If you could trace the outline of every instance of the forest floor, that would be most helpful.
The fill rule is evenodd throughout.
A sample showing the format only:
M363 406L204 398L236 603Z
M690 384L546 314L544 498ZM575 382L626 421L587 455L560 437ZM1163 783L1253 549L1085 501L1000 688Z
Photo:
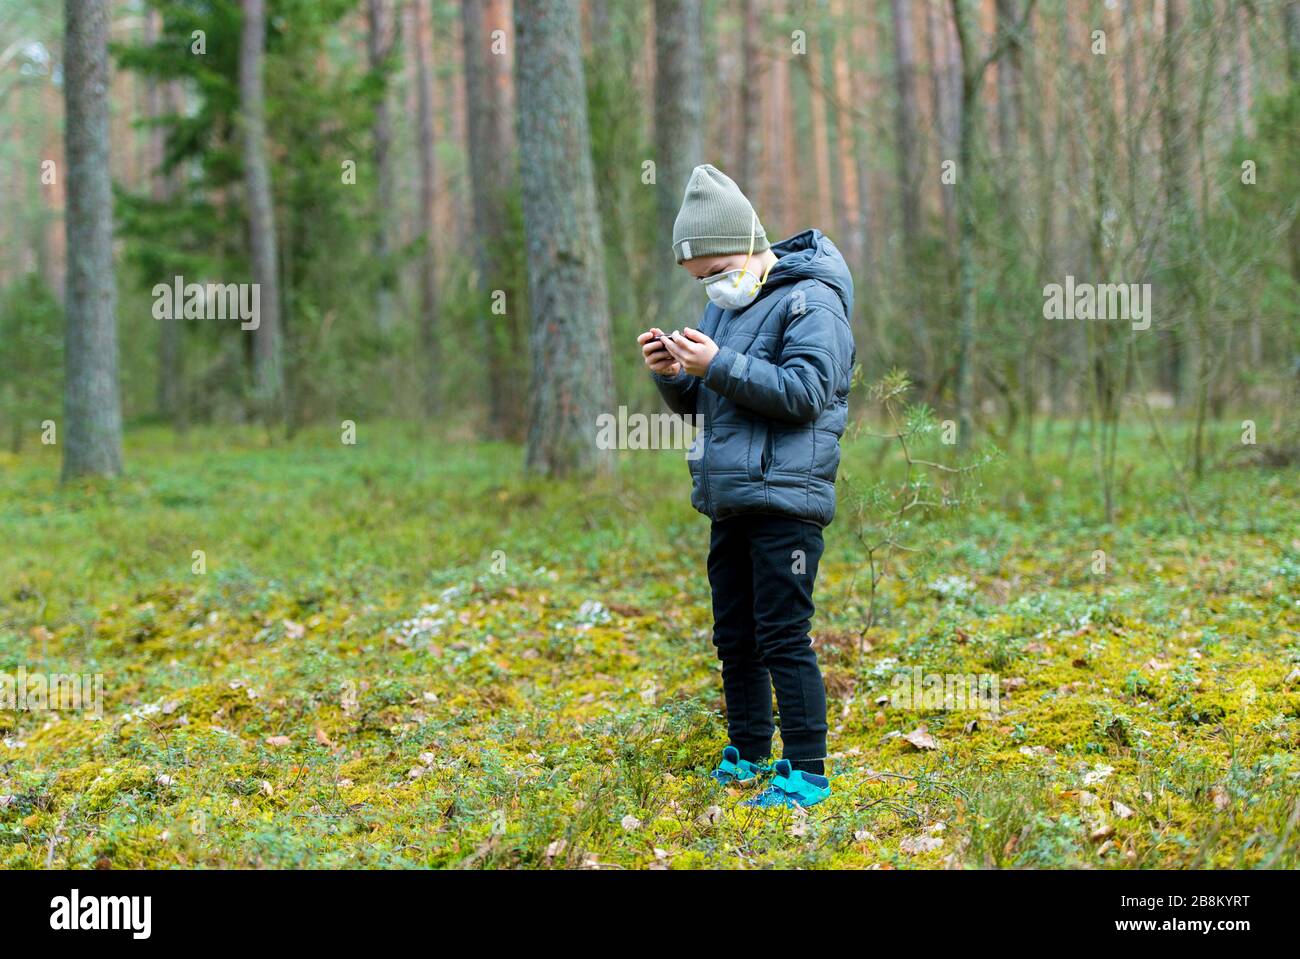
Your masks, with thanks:
M103 714L0 710L0 867L507 867L552 868L845 867L1300 867L1300 490L1293 472L1220 467L1190 490L1190 515L1144 431L1122 435L1117 521L1101 523L1086 436L1071 456L1063 424L1031 462L1011 456L984 469L978 503L908 529L911 545L880 584L879 622L862 645L865 575L851 507L828 530L814 631L831 699L832 799L808 811L754 810L706 777L726 741L704 572L708 522L691 510L681 453L623 452L619 479L595 484L524 481L517 447L427 440L400 426L364 428L356 447L322 431L270 446L253 431L195 432L183 443L148 427L129 434L126 478L60 488L53 451L0 456L0 672L103 674ZM945 676L997 675L999 705L892 702L895 676L915 669ZM876 466L874 445L850 443L845 470L867 476Z

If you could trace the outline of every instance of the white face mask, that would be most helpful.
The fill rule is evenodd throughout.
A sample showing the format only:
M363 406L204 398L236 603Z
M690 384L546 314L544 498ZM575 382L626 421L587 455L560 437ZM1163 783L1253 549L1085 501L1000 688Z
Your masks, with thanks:
M705 283L705 291L710 301L723 310L735 310L742 309L754 299L762 285L762 281L747 269L739 269L709 277Z
M766 281L771 265L761 279L747 268L752 257L756 234L757 217L756 212L752 214L750 247L745 263L741 268L701 279L709 300L723 310L738 310L744 308L755 299L759 290Z

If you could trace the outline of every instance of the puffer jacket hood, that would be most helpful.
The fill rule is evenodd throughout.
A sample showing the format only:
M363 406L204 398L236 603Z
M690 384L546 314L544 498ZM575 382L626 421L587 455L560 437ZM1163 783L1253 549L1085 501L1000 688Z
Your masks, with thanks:
M834 243L818 230L808 230L771 247L778 258L754 301L742 310L723 310L710 303L698 327L718 344L719 350L703 376L654 377L672 411L701 417L700 447L690 459L693 506L715 520L753 511L785 515L826 526L834 516L839 444L847 419L847 398L856 355L849 321L854 297L852 275Z
M834 244L819 230L811 229L778 243L772 249L778 260L770 272L766 286L773 287L806 279L818 280L833 290L840 300L846 317L853 316L854 289L852 277L846 262Z

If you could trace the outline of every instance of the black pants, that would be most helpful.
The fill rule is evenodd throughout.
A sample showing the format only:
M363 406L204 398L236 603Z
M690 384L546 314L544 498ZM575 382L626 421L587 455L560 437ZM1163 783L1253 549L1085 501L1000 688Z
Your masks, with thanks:
M785 754L796 769L823 774L827 730L825 688L808 632L814 609L812 597L817 568L823 549L822 530L814 524L771 514L750 514L713 522L708 567L714 614L713 641L721 661L729 740L743 758L756 763L769 757L773 732L772 692L775 687Z

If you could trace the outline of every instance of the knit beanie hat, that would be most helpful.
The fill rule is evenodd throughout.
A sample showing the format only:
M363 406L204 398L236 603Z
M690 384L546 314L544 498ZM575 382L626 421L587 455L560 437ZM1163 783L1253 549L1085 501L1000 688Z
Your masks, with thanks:
M757 219L752 205L732 180L712 165L704 164L695 167L689 178L683 201L673 227L673 249L678 265L687 259L749 252L752 235L754 253L769 249L769 244L763 226Z

